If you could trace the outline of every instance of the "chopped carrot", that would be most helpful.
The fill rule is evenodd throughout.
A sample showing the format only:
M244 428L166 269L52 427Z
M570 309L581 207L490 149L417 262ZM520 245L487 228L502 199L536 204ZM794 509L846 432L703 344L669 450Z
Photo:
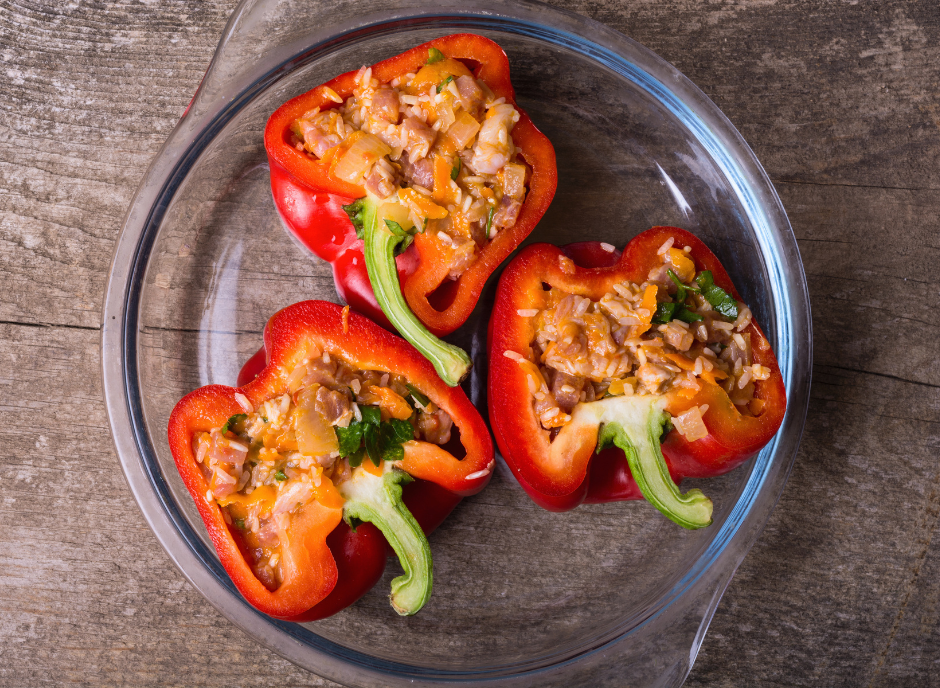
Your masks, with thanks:
M448 215L448 211L444 208L435 203L430 198L411 188L402 189L398 192L399 198L420 217L425 217L429 219L443 219Z
M518 360L518 363L523 369L529 377L533 379L537 389L541 389L543 385L547 385L540 371L536 365L527 359L522 359Z
M659 288L655 285L650 285L646 287L640 308L647 311L647 316L642 316L638 315L644 324L638 326L634 326L631 336L636 337L641 335L650 329L653 317L657 309L657 304L656 295Z
M614 396L623 395L625 392L625 381L622 379L614 379L610 384L607 390L608 394Z
M219 505L225 507L234 505L246 511L251 507L256 505L260 506L259 514L267 514L273 507L277 494L275 488L269 485L262 485L254 490L249 496L241 493L233 493L218 500Z
M350 306L346 305L342 310L342 320L343 330L344 334L348 334L349 330L349 320Z
M379 397L379 404L382 412L383 420L390 418L402 420L406 420L411 417L413 410L404 398L388 387L373 386L369 386L369 391Z
M711 371L704 371L699 375L700 379L715 385L718 386L717 380L728 378L727 374L720 370L716 369Z
M671 353L664 353L663 356L674 363L680 368L687 371L692 371L695 367L694 362L681 354Z
M676 275L681 282L688 282L695 276L695 266L693 262L684 251L674 248L669 248L668 253L669 260L672 264Z
M453 185L451 179L451 174L453 167L449 160L445 157L440 155L434 158L433 173L433 196L434 201L441 205L451 204L455 202L455 197Z

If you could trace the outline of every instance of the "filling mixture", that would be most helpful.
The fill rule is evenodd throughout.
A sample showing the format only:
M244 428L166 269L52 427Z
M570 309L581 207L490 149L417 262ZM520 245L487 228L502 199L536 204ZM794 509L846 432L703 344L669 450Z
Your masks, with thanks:
M382 477L384 463L403 459L403 443L414 439L443 445L451 439L452 418L400 376L373 370L361 371L328 352L315 352L291 372L288 382L289 393L267 400L254 410L245 396L238 395L245 412L231 417L222 427L199 433L193 439L194 453L210 487L205 500L218 503L227 522L241 531L244 550L258 579L272 591L282 584L279 549L291 513L314 499L331 509L350 505L346 490L362 471ZM398 525L373 521L383 532Z
M624 280L597 301L551 288L546 309L519 310L521 316L535 318L537 333L532 346L535 359L531 361L512 351L505 354L527 368L534 407L543 427L553 431L552 437L572 419L571 413L577 404L622 395L661 395L672 390L691 399L706 382L722 386L743 415L760 415L764 401L754 397L755 381L768 379L771 369L752 362L750 334L744 331L751 322L751 311L714 284L710 271L697 272L687 247L676 247L671 237L659 250L662 261L641 285ZM691 441L709 434L702 420L706 407L695 407L671 419L675 429Z
M366 187L370 195L384 202L380 213L391 231L406 234L425 232L448 248L450 279L456 279L474 263L479 249L504 229L514 226L525 198L530 169L517 156L511 132L520 115L504 98L499 98L461 62L448 58L432 47L427 64L417 72L381 85L370 68L362 67L357 74L355 91L345 102L333 91L327 93L340 107L309 111L293 123L294 146L315 158L332 158L332 175L341 180Z

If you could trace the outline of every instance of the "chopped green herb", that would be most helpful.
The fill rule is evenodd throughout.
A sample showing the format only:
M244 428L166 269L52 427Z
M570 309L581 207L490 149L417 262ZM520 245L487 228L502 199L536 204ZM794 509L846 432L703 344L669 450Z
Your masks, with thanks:
M372 425L379 425L381 421L381 413L379 407L375 406L360 406L359 409L362 416L362 420L361 422Z
M245 524L244 519L236 519L234 522L237 528L241 530L245 530Z
M436 48L428 48L428 59L426 64L433 64L442 60L445 59L445 55L441 51Z
M439 94L446 88L449 83L453 81L454 77L450 75L442 82L437 86L437 93Z
M355 468L360 466L365 455L365 447L361 447L348 456L348 461L351 468Z
M677 287L676 302L681 303L685 301L687 294L687 288L678 277L671 269L667 269L667 273L671 280L675 283Z
M223 435L227 432L231 430L233 426L246 419L247 419L247 414L242 413L240 414L236 414L230 417L222 427L221 432Z
M666 271L670 278L677 286L676 303L684 302L688 291L701 294L710 305L717 311L728 318L737 319L738 315L737 302L726 291L714 284L712 273L706 270L698 274L695 279L696 287L683 284L676 274L671 269ZM677 318L686 322L695 322L704 318L684 308L685 317L676 316Z
M714 309L723 315L731 319L737 319L738 315L737 301L721 288L714 284L711 271L703 271L694 279L701 291L702 295Z
M359 467L367 454L377 467L382 460L395 461L404 459L402 443L414 439L414 428L408 420L390 419L384 422L380 421L380 410L376 407L360 407L363 417L361 421L352 421L347 428L334 427L339 445L339 452L342 457L347 458L351 467Z
M364 433L364 444L366 452L375 465L378 466L381 461L381 440L382 434L381 429L381 425L375 426L369 425Z
M414 428L409 421L391 418L387 423L392 432L392 437L400 443L414 439Z
M263 416L262 415L262 419L264 423L268 423L269 421L267 417Z
M283 471L279 470L275 473L275 479L279 482L285 481L287 478L286 474Z
M365 427L364 423L355 421L350 423L348 427L344 428L335 426L334 429L338 442L338 450L341 456L345 457L354 453L360 446L362 441L363 431Z
M407 388L418 403L423 407L427 407L430 402L430 399L414 386L408 383L405 384Z
M652 324L666 324L673 319L678 303L662 302L657 304L657 309L652 319Z
M357 238L362 239L364 234L364 209L366 197L355 200L348 205L342 206L342 208L349 217L356 231Z
M485 231L485 235L488 239L490 236L490 232L495 211L495 208L492 206L490 206L487 217L487 221Z
M462 161L458 156L456 164L452 169L450 176L451 180L456 181L457 178L461 170L462 166Z
M704 319L701 315L691 310L684 306L681 306L677 311L674 317L674 319L680 320L687 323L691 323L701 321Z
M680 302L665 302L657 304L657 310L652 320L653 324L666 324L674 319L689 323L695 322L703 320L702 316L692 311Z
M422 233L425 232L428 226L429 218L425 217L423 223L423 227L421 231Z

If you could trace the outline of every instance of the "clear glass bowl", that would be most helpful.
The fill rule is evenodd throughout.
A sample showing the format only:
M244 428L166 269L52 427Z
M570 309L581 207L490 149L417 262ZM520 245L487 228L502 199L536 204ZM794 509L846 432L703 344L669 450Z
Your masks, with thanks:
M107 290L102 334L104 387L115 442L130 486L152 529L182 572L214 606L258 641L310 671L348 685L679 685L688 673L722 592L778 500L795 455L807 407L811 358L809 302L797 246L779 199L749 147L717 108L673 67L631 40L588 19L532 2L424 1L403 9L390 2L371 2L368 16L356 4L245 0L232 17L212 63L190 107L151 166L129 210L115 253ZM775 347L788 388L789 408L780 434L752 462L722 478L695 482L715 500L715 523L694 533L676 527L643 501L587 506L560 515L541 510L526 497L502 462L486 491L464 502L431 538L435 567L435 594L416 618L398 618L387 603L388 584L398 565L390 562L385 578L360 602L328 620L304 625L279 622L258 613L241 599L221 567L189 495L177 475L166 439L167 417L178 398L201 384L234 382L239 365L260 346L263 324L277 309L306 298L336 299L330 268L299 247L281 227L271 197L261 130L279 104L342 72L386 58L440 34L478 32L498 42L509 55L519 102L555 144L560 183L553 205L529 240L561 243L592 238L622 246L638 232L658 223L682 226L702 237L721 259ZM471 349L477 366L467 389L485 417L485 325L495 277L469 322L450 339Z

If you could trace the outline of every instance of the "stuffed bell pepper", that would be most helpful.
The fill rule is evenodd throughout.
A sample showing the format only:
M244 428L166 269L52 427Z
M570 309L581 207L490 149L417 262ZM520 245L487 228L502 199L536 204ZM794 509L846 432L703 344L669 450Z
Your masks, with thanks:
M490 330L489 413L497 444L521 485L538 504L550 510L567 510L583 503L645 498L677 524L696 529L711 524L713 503L697 488L683 494L676 485L684 478L704 478L724 474L755 454L773 437L782 422L786 404L784 383L771 347L714 254L698 238L676 227L655 227L634 238L620 255L613 246L596 243L574 244L564 250L544 243L528 246L507 267L500 280Z
M284 104L270 118L264 131L275 204L286 226L311 251L332 264L338 294L356 310L381 323L390 323L432 362L442 378L453 387L465 376L471 362L464 351L437 339L462 325L471 313L490 274L525 239L548 208L556 187L555 153L551 145L515 103L507 56L497 44L478 35L460 34L439 38L369 67L346 73Z
M247 601L266 614L287 620L306 621L323 618L353 603L378 581L391 546L405 573L392 581L391 604L400 615L415 614L429 598L432 585L432 559L425 533L437 526L462 497L480 491L489 481L494 464L492 444L484 422L462 391L444 384L428 362L412 346L361 316L326 302L310 301L293 305L272 316L264 331L266 365L249 383L237 388L214 385L195 390L178 402L169 419L169 444L181 476L192 496L226 571Z

